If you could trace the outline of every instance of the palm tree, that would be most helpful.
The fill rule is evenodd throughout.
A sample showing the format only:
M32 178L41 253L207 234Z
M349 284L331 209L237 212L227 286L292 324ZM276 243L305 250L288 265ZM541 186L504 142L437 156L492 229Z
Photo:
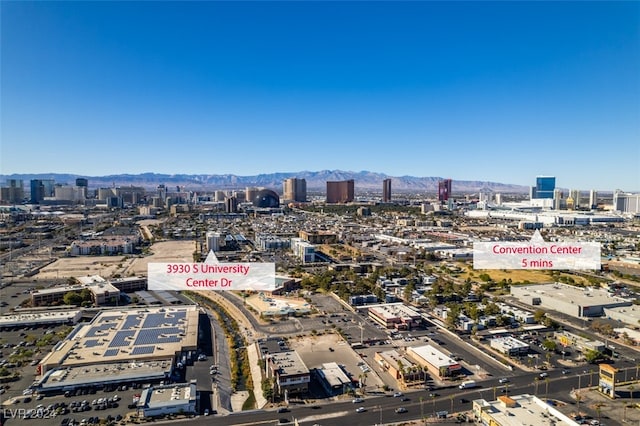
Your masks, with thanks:
M535 377L534 380L535 391L534 392L534 396L537 396L539 382L539 378L537 377Z
M545 378L546 389L545 394L545 399L549 398L548 397L549 380L549 378Z
M453 415L454 409L454 396L453 394L449 396L451 404L451 409L450 411Z
M578 414L579 414L580 404L582 397L580 393L578 392L576 392L575 395L577 407Z

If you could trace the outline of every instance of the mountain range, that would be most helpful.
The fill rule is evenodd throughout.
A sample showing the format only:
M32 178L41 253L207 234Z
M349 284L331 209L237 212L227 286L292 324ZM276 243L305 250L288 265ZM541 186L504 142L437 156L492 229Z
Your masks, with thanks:
M0 175L0 179L22 179L27 190L30 179L54 179L56 183L74 184L76 178L88 178L90 188L118 186L139 186L151 189L163 184L172 190L179 186L181 190L192 191L223 189L243 189L251 186L268 188L281 192L284 179L290 178L306 178L308 191L326 191L326 181L339 181L353 179L356 191L381 191L383 179L392 179L392 191L409 192L436 192L442 177L391 176L381 173L366 171L359 172L336 170L317 171L281 172L248 176L240 176L232 174L161 174L152 172L137 174L122 174L102 176L93 176L53 173ZM506 193L528 193L529 187L515 184L480 181L452 180L452 192L472 193L484 190Z

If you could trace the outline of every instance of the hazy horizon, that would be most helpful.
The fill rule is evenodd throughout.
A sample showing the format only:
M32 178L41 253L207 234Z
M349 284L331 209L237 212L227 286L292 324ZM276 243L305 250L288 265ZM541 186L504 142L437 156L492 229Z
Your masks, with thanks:
M68 173L91 176L144 173L237 175L248 176L294 170L366 170L394 176L437 177L532 186L537 175L556 175L557 187L640 190L640 2L33 2L4 2L0 16L2 64L0 173Z

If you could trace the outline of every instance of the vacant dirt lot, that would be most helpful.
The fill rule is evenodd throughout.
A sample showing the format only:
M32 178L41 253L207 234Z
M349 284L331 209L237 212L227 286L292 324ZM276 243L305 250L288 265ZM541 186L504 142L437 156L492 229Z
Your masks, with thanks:
M151 248L152 255L144 257L134 257L130 255L104 256L82 256L61 258L41 270L34 278L40 280L63 278L92 275L99 275L105 278L110 278L117 274L123 277L147 274L147 263L152 262L192 262L192 254L195 249L195 241L170 241L155 243Z

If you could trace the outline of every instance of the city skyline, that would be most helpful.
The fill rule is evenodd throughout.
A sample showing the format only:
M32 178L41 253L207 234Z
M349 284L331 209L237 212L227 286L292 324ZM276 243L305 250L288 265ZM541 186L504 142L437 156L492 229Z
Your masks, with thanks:
M478 180L532 186L536 175L554 175L563 188L639 190L640 182L640 4L636 2L407 2L401 3L371 2L199 2L183 3L83 2L4 2L2 13L2 120L0 173L71 173L90 176L131 173L234 174L244 176L293 170L367 170L394 176L439 176L455 180Z

